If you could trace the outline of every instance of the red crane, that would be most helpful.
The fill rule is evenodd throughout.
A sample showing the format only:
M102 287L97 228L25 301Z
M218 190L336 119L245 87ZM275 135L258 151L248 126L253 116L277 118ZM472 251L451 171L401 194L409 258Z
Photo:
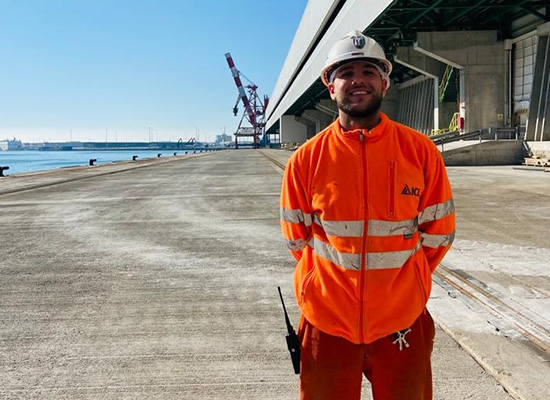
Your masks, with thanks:
M225 56L239 93L236 104L233 108L233 112L235 116L238 114L238 104L241 100L244 106L244 110L235 135L235 148L238 148L239 144L238 139L241 137L253 137L252 147L256 148L260 148L260 138L264 133L265 123L265 112L269 99L265 95L262 102L257 93L258 86L252 82L236 68L230 53L226 53ZM248 95L239 76L243 76L250 84L246 86ZM251 126L249 127L244 127L242 122L246 119Z

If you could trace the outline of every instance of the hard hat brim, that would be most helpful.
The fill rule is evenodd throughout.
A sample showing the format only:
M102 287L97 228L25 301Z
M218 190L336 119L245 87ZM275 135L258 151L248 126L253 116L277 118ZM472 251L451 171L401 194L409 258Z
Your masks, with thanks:
M328 87L330 80L330 76L332 72L344 65L355 62L367 62L373 65L378 69L382 76L384 75L389 76L392 70L392 64L388 61L374 58L366 57L358 57L356 58L349 58L325 67L322 72L321 75L322 82Z

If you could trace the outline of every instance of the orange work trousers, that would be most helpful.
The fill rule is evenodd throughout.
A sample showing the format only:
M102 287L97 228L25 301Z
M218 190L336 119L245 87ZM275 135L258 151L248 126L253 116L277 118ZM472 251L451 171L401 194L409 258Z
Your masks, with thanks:
M424 310L404 336L404 340L398 340L399 333L389 335L369 344L354 344L343 338L329 335L317 329L302 317L299 328L299 335L302 344L301 355L300 400L358 400L361 396L362 374L371 382L374 400L432 400L432 390L431 356L435 331L433 321L428 311ZM401 336L407 331L403 329Z

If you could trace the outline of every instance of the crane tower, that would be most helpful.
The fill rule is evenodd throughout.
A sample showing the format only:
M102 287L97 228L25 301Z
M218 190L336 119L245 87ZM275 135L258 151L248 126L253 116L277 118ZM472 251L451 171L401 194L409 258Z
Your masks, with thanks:
M252 144L253 148L260 148L260 139L264 133L265 125L265 112L269 99L265 95L262 102L257 93L258 87L236 68L230 53L226 53L225 56L233 77L238 90L238 97L232 112L237 116L238 112L238 106L239 102L243 103L244 109L237 129L235 133L235 148L239 148L239 138L252 138ZM244 87L239 76L243 76L250 84ZM244 126L245 120L251 126Z

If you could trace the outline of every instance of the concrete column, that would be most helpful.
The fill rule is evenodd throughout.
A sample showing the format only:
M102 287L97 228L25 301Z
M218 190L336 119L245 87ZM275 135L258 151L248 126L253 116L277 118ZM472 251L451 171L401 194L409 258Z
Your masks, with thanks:
M321 130L325 128L333 122L338 116L338 110L336 104L330 99L322 99L317 103L316 108L317 110L324 114L324 118L322 120Z
M382 104L381 109L384 113L388 115L389 118L393 120L397 120L399 109L399 91L397 85L391 85L387 92Z
M415 50L460 69L460 112L465 118L466 132L484 128L503 126L503 121L499 121L499 114L504 114L504 88L503 84L505 71L504 42L498 41L496 31L455 31L451 32L418 32Z
M301 118L298 118L298 122L303 122L299 120L302 119L306 121L306 125L314 127L313 131L313 135L319 132L320 130L320 120L314 117L306 112L303 112ZM309 135L310 130L308 128L308 138L310 137L310 133Z
M307 117L302 114L302 116L297 116L296 115L295 120L306 127L306 140L313 137L317 132L317 121L313 119L311 119Z
M548 104L550 97L550 21L537 28L538 41L537 50L530 105L526 131L526 141L546 141L550 140L550 107Z
M505 89L505 106L504 121L506 126L512 126L512 117L513 113L512 106L513 96L512 91L513 79L512 81L513 73L513 57L512 53L513 47L513 43L511 39L506 39L504 43L505 51L505 77L504 81Z
M317 110L305 110L302 115L304 118L308 119L316 124L316 133L318 133L333 122L333 119L331 115L328 115L324 112Z
M307 140L308 136L308 126L297 121L295 115L284 115L280 117L280 143L303 143Z
M462 68L458 70L459 76L459 116L462 120L466 121L466 98L467 100L466 92L467 82L466 78L467 72L466 68ZM470 129L465 127L465 131L467 132L477 129L472 126ZM478 129L482 129L484 127L480 126ZM469 126L466 123L465 126Z
M318 108L319 110L324 112L328 115L333 116L333 120L334 119L338 116L338 109L335 102L333 100L329 99L320 99L320 101L316 104L322 108Z

